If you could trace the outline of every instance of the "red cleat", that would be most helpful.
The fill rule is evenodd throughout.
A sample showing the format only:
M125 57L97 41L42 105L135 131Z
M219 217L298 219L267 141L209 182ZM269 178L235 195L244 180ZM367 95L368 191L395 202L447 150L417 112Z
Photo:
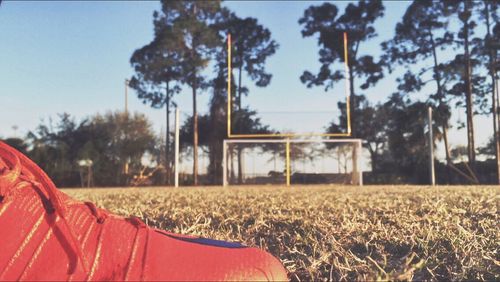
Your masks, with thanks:
M95 207L93 203L76 201L58 190L46 174L28 158L0 141L0 280L170 280L287 280L286 271L278 260L263 251L238 244L201 238L177 235L150 228L137 218L124 218Z

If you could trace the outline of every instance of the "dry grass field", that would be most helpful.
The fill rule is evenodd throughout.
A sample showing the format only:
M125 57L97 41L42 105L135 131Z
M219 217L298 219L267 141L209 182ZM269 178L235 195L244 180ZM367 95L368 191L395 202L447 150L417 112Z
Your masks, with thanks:
M124 216L135 215L143 219L148 225L180 233L240 242L265 249L280 259L287 268L291 280L472 280L500 280L500 187L461 186L463 187L367 186L361 187L323 186L298 186L290 188L280 187L183 188L73 189L64 190L76 198L93 201L99 206Z

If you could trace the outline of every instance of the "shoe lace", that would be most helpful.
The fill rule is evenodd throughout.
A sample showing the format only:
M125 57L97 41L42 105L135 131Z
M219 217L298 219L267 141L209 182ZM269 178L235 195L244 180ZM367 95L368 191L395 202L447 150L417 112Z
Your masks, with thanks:
M61 220L65 228L67 236L69 239L71 247L76 255L76 259L80 261L85 272L89 272L89 265L85 257L81 246L73 229L66 219L67 213L67 207L53 182L48 179L42 175L41 179L43 184L35 180L36 178L30 170L24 168L19 157L15 153L0 142L0 202L13 191L17 191L18 189L31 186L36 188L44 192L48 195L48 200L50 207L49 213L55 212ZM107 212L98 208L92 202L83 202L90 210L93 216L95 216L98 224L103 224L108 216ZM146 226L139 218L131 217L126 220L138 229Z

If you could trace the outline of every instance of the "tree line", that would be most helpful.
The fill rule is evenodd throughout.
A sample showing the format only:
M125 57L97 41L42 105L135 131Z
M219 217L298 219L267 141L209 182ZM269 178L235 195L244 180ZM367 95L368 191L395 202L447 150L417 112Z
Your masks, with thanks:
M411 2L396 26L394 36L380 45L380 57L360 48L377 36L375 23L385 15L384 1L360 1L348 3L342 12L334 3L319 3L308 7L298 21L302 37L317 39L320 66L317 71L305 70L299 79L307 87L320 87L326 91L345 79L349 81L352 136L363 139L363 147L369 152L372 170L367 180L373 183L426 183L428 161L425 149L442 141L446 157L445 164L436 161L440 183L491 183L497 181L495 155L499 147L493 135L486 148L478 148L475 142L474 115L493 115L499 110L495 100L496 63L500 39L499 1L445 1L416 0ZM157 178L158 184L172 184L173 142L169 119L176 100L182 89L189 89L192 97L192 114L181 127L182 149L191 151L193 157L192 184L199 184L198 174L200 149L208 154L207 183L220 184L222 172L222 140L226 138L227 34L233 34L232 89L235 132L266 133L275 131L259 119L257 111L243 105L242 101L250 92L248 86L243 84L243 76L257 87L265 87L271 83L272 75L265 68L267 59L279 51L279 46L268 28L252 17L242 18L222 5L221 1L161 1L161 9L153 14L154 36L151 42L139 48L132 55L130 61L135 73L129 82L140 100L152 107L165 109L167 129L164 137L155 137L144 116L122 116L118 113L92 117L77 124L65 115L53 132L44 124L28 136L30 147L29 154L37 160L47 161L50 165L49 174L70 177L63 171L78 159L87 158L96 159L94 174L99 164L110 177L93 176L100 185L124 185L131 182L123 171L130 165L139 170L141 159L139 153L155 156L155 165L161 165L164 176ZM396 80L397 87L385 101L374 104L367 97L368 91L388 75L396 71L404 74ZM338 102L340 117L328 125L326 132L345 132L347 121L346 102ZM453 126L467 130L467 146L451 148L448 134ZM430 106L435 112L433 124L434 137L433 144L427 144L426 110ZM335 66L344 63L343 33L348 33L348 77ZM201 94L210 95L209 109L206 115L198 115L197 97ZM239 182L243 181L242 149L229 153L237 156ZM465 110L466 120L456 122L451 119L452 109ZM102 130L95 124L96 119L114 129L101 136L91 130ZM145 136L141 144L128 140L137 129ZM68 131L86 133L74 136L65 136ZM494 119L491 124L497 134L498 120ZM104 148L111 150L104 154L92 153ZM108 172L102 162L110 162ZM125 126L131 131L123 132L119 128ZM478 161L476 153L486 156Z
M132 184L140 179L133 179L146 166L164 163L159 159L161 147L161 143L152 129L151 122L142 114L129 114L125 112L109 112L103 115L97 114L78 121L67 113L60 114L57 119L43 122L34 130L29 132L25 138L8 138L3 141L11 145L30 157L50 176L57 185L64 187L95 186L123 186ZM163 180L157 179L158 184ZM162 176L158 173L157 178Z

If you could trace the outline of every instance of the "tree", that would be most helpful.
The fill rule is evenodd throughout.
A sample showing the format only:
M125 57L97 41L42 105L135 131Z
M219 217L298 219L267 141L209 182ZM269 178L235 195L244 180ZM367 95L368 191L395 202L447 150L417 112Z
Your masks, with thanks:
M174 30L170 21L166 20L164 25L157 25L155 29L155 38L152 42L137 50L133 54L130 61L136 73L131 79L129 85L137 91L137 95L145 104L149 102L152 108L162 108L165 104L166 116L165 166L167 174L167 184L170 184L170 179L172 160L170 149L170 106L175 106L172 100L173 95L180 92L181 70L178 64L181 60L179 51L177 47L181 36ZM154 14L155 22L159 15L156 11Z
M436 86L434 93L428 95L431 102L437 105L438 110L435 116L442 131L446 156L447 164L452 166L448 139L449 119L451 115L449 106L446 98L445 83L443 76L443 64L439 62L438 50L443 50L451 46L454 42L454 34L448 30L449 15L450 13L443 2L438 1L424 0L420 1L416 0L408 7L401 21L396 26L394 38L388 41L382 43L382 47L385 52L384 59L391 63L395 63L406 66L407 70L403 77L398 79L398 90L409 93L421 91L424 86L431 82L435 82ZM407 65L421 64L428 59L431 59L430 67L425 65L419 71L412 71ZM432 79L428 80L421 79L430 71L432 75ZM389 64L389 71L393 71Z
M474 168L475 160L476 158L474 136L474 132L472 96L472 84L471 80L472 68L471 63L469 46L470 42L471 30L476 23L470 21L471 15L470 5L469 1L463 1L463 11L459 15L459 19L462 21L463 25L461 32L459 33L459 37L463 38L465 69L464 75L465 83L466 105L467 122L468 156L468 160L471 166Z
M485 156L488 157L496 158L496 142L494 137L490 137L492 138L489 138L487 143L484 147L480 147L478 151L479 151L480 154Z
M107 156L114 163L122 165L129 160L131 164L131 170L138 170L142 165L141 160L145 152L154 147L155 139L151 129L151 125L144 115L140 114L136 114L129 118L128 115L119 113L108 113L104 115L96 115L91 118L89 126L89 130L100 132L108 132L107 138L108 138L106 146L108 151ZM126 173L123 176L117 175L117 182L128 182Z
M377 35L373 23L379 18L383 16L384 8L381 0L367 1L362 0L355 4L351 3L347 4L344 14L338 16L338 8L330 3L325 3L319 6L312 6L305 10L303 17L299 19L299 24L303 25L302 36L309 37L318 34L319 55L320 69L316 75L306 70L300 77L301 81L309 87L316 86L324 86L326 91L335 83L345 78L341 70L333 71L334 62L344 62L343 34L348 33L348 61L349 73L347 79L349 79L351 113L357 108L355 93L355 78L364 78L364 82L360 85L360 89L366 89L378 82L383 76L383 61L376 62L372 55L360 55L358 51L361 44ZM359 136L360 132L356 122L356 117L352 117L352 130L353 136Z
M216 33L210 26L220 9L220 1L171 1L163 0L161 10L155 18L155 28L162 30L161 26L171 27L175 34L180 34L179 41L176 42L180 59L177 63L182 75L182 82L190 87L192 91L193 105L193 179L194 185L198 185L198 126L197 97L198 91L207 87L206 80L201 71L207 67L212 53L218 42Z
M468 158L469 164L474 172L476 154L473 117L475 114L485 114L489 112L486 94L494 90L493 83L489 84L484 75L478 72L483 68L489 71L488 60L489 47L484 37L474 37L477 24L475 15L479 13L479 18L484 17L485 9L479 2L465 1L450 1L446 2L446 9L458 15L458 18L462 24L458 32L457 46L463 48L463 53L457 55L448 67L449 76L454 77L455 83L449 92L454 96L465 100L465 104L467 120L466 119ZM489 31L486 31L487 38Z
M227 34L231 34L232 38L232 63L233 69L238 71L237 94L235 98L238 109L242 109L242 96L248 94L248 88L242 84L242 79L243 71L245 71L248 77L259 87L265 87L271 82L272 74L266 72L265 67L266 60L276 52L278 45L271 37L271 31L258 23L257 19L249 17L245 18L241 18L231 12L225 10L220 21L214 27L221 33L221 37L225 39Z
M394 93L384 105L388 110L389 117L386 131L389 151L394 165L390 173L395 173L406 178L406 182L421 184L427 183L428 167L428 155L421 152L426 152L429 146L435 147L435 141L441 139L443 135L439 131L436 123L432 124L434 133L432 144L429 144L427 135L429 131L427 117L428 103L418 101L413 102L400 93Z
M248 77L259 87L266 87L271 81L272 75L265 70L265 63L268 58L276 52L278 45L271 37L271 32L266 28L258 23L257 19L249 17L243 19L228 10L223 10L220 21L213 26L219 31L221 38L226 38L226 34L231 34L232 40L232 61L233 69L238 70L237 95L233 95L238 109L233 114L236 125L238 119L244 117L244 113L240 114L243 109L242 104L242 99L243 95L248 95L248 88L242 85L242 79L243 71L245 71ZM243 167L242 152L238 149L238 181L242 184ZM219 65L224 69L226 57L219 56L219 60L224 63ZM235 129L240 132L244 132L242 128L235 126Z
M131 172L140 170L142 166L142 159L145 153L153 149L155 140L150 123L144 115L136 114L129 117L126 113L116 112L103 115L96 115L77 122L68 114L59 115L59 121L54 125L51 121L47 124L41 123L35 131L28 134L32 149L28 151L28 155L44 169L59 186L78 186L80 182L78 160L92 159L94 170L94 183L103 186L120 186L127 185L132 174L123 171L124 163L129 162Z
M131 61L140 75L137 79L132 81L136 89L140 89L139 95L153 104L165 104L167 109L167 120L169 116L170 86L170 82L180 82L187 85L192 89L193 105L193 120L195 131L193 138L194 147L193 177L195 186L197 184L198 164L197 148L198 144L197 99L197 92L206 87L205 79L201 74L202 70L207 67L212 50L216 44L216 34L209 26L220 8L220 1L162 1L161 11L154 13L155 38L152 43L137 51ZM167 93L163 95L158 95L158 85L164 83ZM169 126L167 122L167 155L169 151ZM178 92L179 88L174 86L172 94ZM153 91L147 87L155 86Z
M370 154L372 170L375 174L379 169L378 160L380 155L383 153L386 148L387 142L386 129L389 119L388 110L386 106L378 104L374 106L370 104L364 95L358 95L356 98L356 104L359 106L350 114L356 117L356 123L358 130L358 137L363 139L363 147L367 149ZM326 129L326 133L331 133L340 132L342 128L346 128L347 117L346 104L345 102L338 102L338 108L340 111L339 122L332 121Z
M10 137L12 138L7 138L0 141L2 141L12 147L24 154L26 155L28 151L28 144L26 144L25 140L20 138L14 137Z
M32 149L27 153L54 181L57 185L64 186L72 186L79 183L79 177L77 171L76 163L78 158L78 148L82 148L87 139L84 134L76 129L83 126L88 120L84 120L78 124L68 113L59 114L59 121L54 125L52 119L49 119L48 123L42 123L37 127L35 131L30 131L27 136L29 141L32 145Z
M491 20L492 18L495 22L499 22L499 15L496 13L500 6L498 2L490 1L483 2L484 9L482 10L481 17L484 21L486 28L486 35L484 39L486 52L489 64L488 69L491 80L491 93L492 101L491 110L493 121L493 131L494 135L491 141L492 148L494 148L494 153L496 160L496 166L497 184L500 184L500 141L499 124L498 113L499 115L498 106L498 102L496 94L500 91L496 87L495 67L496 61L496 49L494 45L500 41L500 33L499 35L492 33L493 26Z
M199 116L199 122L200 134L199 144L208 155L210 163L208 169L211 183L221 183L222 167L222 148L221 144L226 136L225 117L225 113L224 108L211 106L210 114ZM257 117L257 113L246 108L241 111L242 117L239 121L239 126L249 133L262 134L272 133L268 126L262 125L261 120ZM180 138L182 146L182 150L186 151L193 148L192 137L194 133L192 120L192 116L186 119L180 130Z

